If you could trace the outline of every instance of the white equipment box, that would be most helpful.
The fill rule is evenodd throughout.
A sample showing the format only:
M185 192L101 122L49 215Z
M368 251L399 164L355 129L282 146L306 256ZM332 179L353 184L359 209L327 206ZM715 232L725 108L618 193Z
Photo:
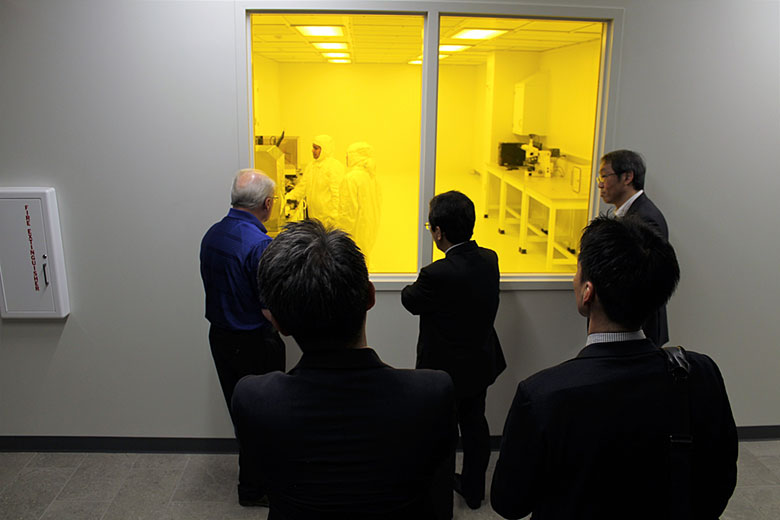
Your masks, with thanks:
M65 318L70 312L67 282L57 202L54 188L0 188L0 318Z

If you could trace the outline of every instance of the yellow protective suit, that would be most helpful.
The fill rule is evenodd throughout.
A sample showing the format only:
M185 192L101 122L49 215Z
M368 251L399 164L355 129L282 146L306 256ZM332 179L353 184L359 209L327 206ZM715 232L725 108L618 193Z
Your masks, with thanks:
M366 257L368 257L376 241L379 226L381 209L381 193L375 170L375 163L373 157L373 149L368 143L360 142L350 145L347 151L347 172L339 190L340 196L338 227L348 232Z
M320 156L308 164L305 169L295 188L286 195L286 200L295 200L306 203L309 218L317 218L326 226L336 226L339 208L339 189L344 177L344 167L339 161L332 157L334 146L333 139L326 135L320 135L314 138L313 143L321 148Z

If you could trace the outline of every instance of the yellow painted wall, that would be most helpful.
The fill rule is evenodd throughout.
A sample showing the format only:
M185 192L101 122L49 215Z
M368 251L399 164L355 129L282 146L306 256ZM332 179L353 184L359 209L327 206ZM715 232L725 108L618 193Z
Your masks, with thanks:
M492 82L493 103L492 112L492 125L490 138L490 162L498 162L498 142L506 142L517 141L518 137L512 132L512 123L514 103L514 86L523 79L537 71L539 66L539 53L531 52L497 51L493 53L494 67L492 78L488 75L488 82Z
M599 76L600 44L597 40L546 52L541 55L539 64L540 70L547 72L549 76L549 114L547 143L553 147L560 148L563 153L574 155L587 159L591 159L594 135Z
M465 65L442 65L439 69L439 91L437 121L436 192L440 193L448 190L461 189L461 178L472 173L477 163L477 157L480 140L480 127L478 123L478 107L476 102L484 95L479 83L484 83L484 68Z
M276 62L255 54L253 58L253 80L254 128L255 135L276 135L280 133L281 122L279 96L279 66Z
M279 125L276 129L259 124L265 133L277 134L283 129L287 135L299 136L299 167L303 168L311 159L311 141L316 134L329 134L335 139L335 157L344 164L347 146L355 141L366 141L375 147L375 157L382 194L382 214L377 242L369 258L369 269L375 273L416 272L417 266L420 118L421 70L419 66L403 65L385 65L284 63L278 65L278 97L275 103L279 111ZM274 120L271 111L255 102L255 114L259 117L268 112L269 121ZM267 79L257 76L258 82L263 83ZM260 89L272 92L272 86ZM270 96L266 102L274 103ZM272 75L268 80L273 83Z

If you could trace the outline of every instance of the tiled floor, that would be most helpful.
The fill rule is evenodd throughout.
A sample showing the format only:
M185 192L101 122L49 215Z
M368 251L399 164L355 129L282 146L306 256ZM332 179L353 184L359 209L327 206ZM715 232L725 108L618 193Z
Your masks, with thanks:
M237 504L235 486L237 459L234 455L63 453L0 453L0 520L254 520L266 518L267 508L242 508ZM780 518L780 441L741 442L738 467L739 473L737 488L722 519L730 520L775 520ZM469 510L457 495L455 501L455 519L499 519L487 504L477 511Z

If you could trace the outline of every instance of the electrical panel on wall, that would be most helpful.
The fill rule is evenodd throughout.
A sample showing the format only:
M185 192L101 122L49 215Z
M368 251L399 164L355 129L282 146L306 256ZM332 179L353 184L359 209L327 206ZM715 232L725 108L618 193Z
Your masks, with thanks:
M0 316L4 318L65 318L70 310L57 200L54 188L0 188Z

